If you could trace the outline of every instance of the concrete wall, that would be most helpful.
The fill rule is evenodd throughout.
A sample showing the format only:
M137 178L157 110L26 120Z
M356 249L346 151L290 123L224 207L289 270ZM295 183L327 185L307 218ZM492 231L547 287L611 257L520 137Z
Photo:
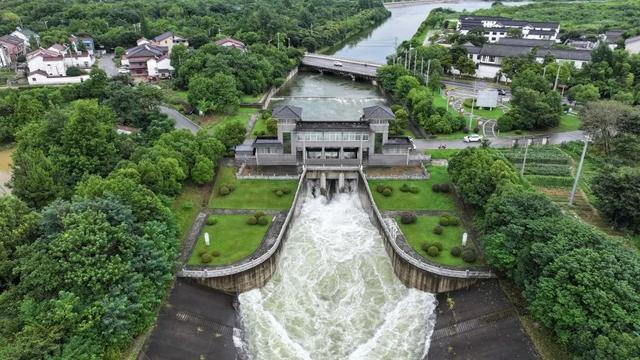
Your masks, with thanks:
M34 74L28 76L29 85L49 85L72 84L79 83L89 79L90 75L86 75L71 77L46 77L42 75L38 74Z

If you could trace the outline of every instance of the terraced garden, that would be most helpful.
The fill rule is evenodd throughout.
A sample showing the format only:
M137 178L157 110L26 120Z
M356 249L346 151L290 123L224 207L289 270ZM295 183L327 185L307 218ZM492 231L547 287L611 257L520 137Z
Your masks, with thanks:
M571 157L555 146L530 146L526 152L525 170L524 173L525 177L532 185L542 187L571 187L573 182L572 165L572 161ZM522 169L525 152L525 147L501 150L503 154L518 170Z

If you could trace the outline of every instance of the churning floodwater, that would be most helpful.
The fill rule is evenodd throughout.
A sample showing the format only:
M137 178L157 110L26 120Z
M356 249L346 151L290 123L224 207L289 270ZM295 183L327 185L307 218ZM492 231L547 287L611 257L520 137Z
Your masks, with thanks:
M267 360L294 359L419 359L426 353L435 321L435 298L432 294L406 288L395 276L380 234L370 221L356 194L338 194L329 202L323 197L307 196L298 216L294 221L280 257L276 274L266 286L240 295L240 312L245 330L248 351L253 359Z

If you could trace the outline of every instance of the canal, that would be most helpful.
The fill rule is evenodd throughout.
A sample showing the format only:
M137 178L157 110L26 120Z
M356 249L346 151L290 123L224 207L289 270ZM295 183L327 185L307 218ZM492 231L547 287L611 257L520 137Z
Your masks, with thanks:
M395 276L380 235L367 216L371 209L364 208L355 194L340 194L330 200L308 194L284 244L276 273L265 287L243 293L239 296L240 314L245 332L244 346L250 358L264 360L289 359L421 359L427 354L434 325L436 301L434 295L405 287ZM302 106L304 120L358 120L363 107L386 103L385 99L372 84L339 77L301 72L275 96L272 106L288 104ZM411 37L431 9L444 6L459 10L489 7L492 3L476 1L412 6L391 9L392 16L374 30L355 39L336 51L335 56L384 63L387 55L393 53L395 44Z

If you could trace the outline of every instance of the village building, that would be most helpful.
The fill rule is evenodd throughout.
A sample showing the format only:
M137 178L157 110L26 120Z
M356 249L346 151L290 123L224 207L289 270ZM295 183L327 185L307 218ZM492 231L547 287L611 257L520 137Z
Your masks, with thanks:
M612 50L617 48L619 44L623 41L623 38L624 30L614 29L612 30L606 31L605 33L600 35L600 38L602 42L606 43L609 47Z
M40 43L40 36L35 32L25 28L17 27L15 28L17 29L10 34L11 35L21 39L23 41L25 49L31 48L31 40L34 40L36 48Z
M151 79L164 78L169 78L173 73L174 69L171 65L168 46L159 46L152 43L145 39L140 39L137 46L127 50L121 59L121 64L130 71L130 74L135 77Z
M236 159L250 165L268 166L273 165L294 166L306 165L397 166L416 165L425 159L424 155L416 152L412 140L406 136L389 136L389 121L396 120L393 113L387 106L375 106L364 108L362 117L353 121L316 121L304 120L302 116L302 108L288 105L274 108L271 115L278 123L276 137L258 137L250 143L246 143L236 148Z
M640 53L640 36L634 36L636 37L632 37L625 40L625 49L631 54L635 54Z
M59 44L55 44L46 49L40 48L32 52L27 55L27 65L29 72L27 76L29 85L77 83L83 81L90 76L86 74L77 76L67 76L67 70L72 67L78 68L87 72L95 62L95 58L87 52L81 52L71 51L67 48Z
M6 54L10 60L9 62L12 63L16 62L18 57L26 54L26 49L24 41L20 38L12 35L4 35L0 37L0 47L4 47Z
M557 40L560 30L560 26L558 22L541 22L521 20L514 20L510 18L500 17L463 15L458 18L457 29L461 34L465 35L472 31L480 31L489 43L493 43L497 42L501 39L509 37L509 31L513 29L519 30L523 39L542 40Z
M246 51L246 45L242 42L228 37L219 40L215 42L216 45L226 47L230 47L238 49L242 51Z
M77 52L78 52L82 49L88 53L93 56L95 51L95 43L93 38L87 35L75 36L77 35L71 35L68 40L72 48Z
M188 48L188 42L185 38L175 35L171 32L166 32L164 33L153 38L153 39L150 43L156 46L162 47L166 47L169 55L174 45L182 45Z

